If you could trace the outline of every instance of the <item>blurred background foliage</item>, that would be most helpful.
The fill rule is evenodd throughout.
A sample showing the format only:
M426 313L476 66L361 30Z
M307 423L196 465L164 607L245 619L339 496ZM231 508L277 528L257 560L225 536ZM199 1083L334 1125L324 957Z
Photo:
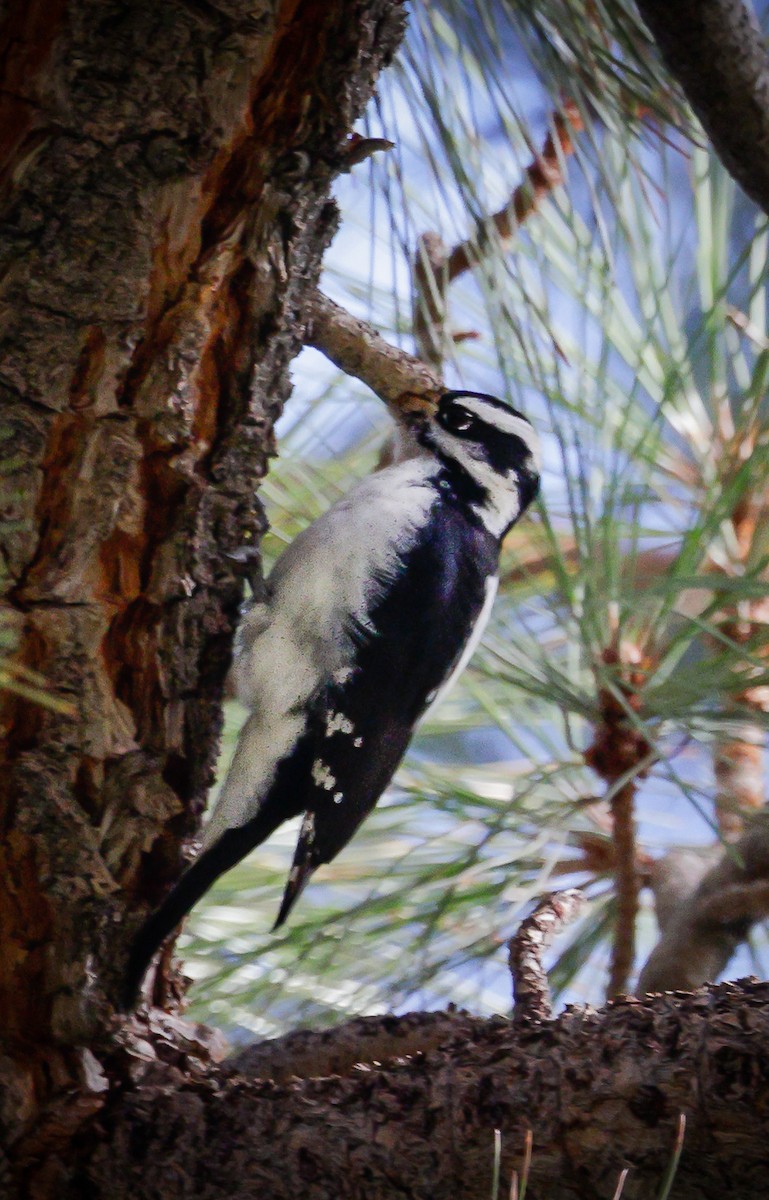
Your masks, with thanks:
M533 899L549 889L577 883L590 899L584 916L554 947L551 979L563 999L601 1002L617 926L612 796L628 785L637 824L634 869L642 885L652 862L673 846L700 846L728 836L731 752L749 747L754 774L738 808L762 802L767 650L765 615L767 436L766 222L741 195L707 148L631 7L623 2L415 0L405 50L382 81L360 133L396 143L352 170L337 186L343 225L325 264L324 290L406 349L413 349L414 259L421 236L437 232L448 250L467 239L470 267L450 282L441 338L447 384L496 393L527 413L542 435L545 462L541 501L504 546L501 594L487 635L464 679L422 726L394 785L344 853L315 877L285 930L270 934L297 831L288 826L221 880L192 914L181 946L194 979L192 1015L219 1023L234 1039L270 1036L301 1023L333 1023L353 1013L460 1004L480 1012L509 1011L510 999L505 944ZM296 363L296 392L278 428L279 455L261 492L270 520L266 567L290 538L376 463L390 425L379 401L309 349ZM530 171L568 101L570 144L555 142L563 181L532 207ZM594 769L610 711L633 749L621 771ZM647 891L642 893L635 972L655 942L655 922ZM222 771L244 713L229 706ZM760 936L734 969L746 971L762 949Z

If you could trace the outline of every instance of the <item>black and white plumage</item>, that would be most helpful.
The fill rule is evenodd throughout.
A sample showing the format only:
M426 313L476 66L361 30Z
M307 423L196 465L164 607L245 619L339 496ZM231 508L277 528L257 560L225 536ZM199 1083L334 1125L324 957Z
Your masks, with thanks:
M296 538L279 559L268 580L266 601L250 607L237 634L233 672L238 697L250 711L203 841L202 851L137 935L127 968L126 1001L132 1003L148 964L160 944L220 874L232 867L287 819L305 814L276 927L282 923L316 867L336 857L374 806L397 769L421 716L465 667L484 629L495 596L501 539L536 495L539 483L537 438L525 417L495 398L475 392L446 392L433 416L422 412L402 417L401 458L363 481Z

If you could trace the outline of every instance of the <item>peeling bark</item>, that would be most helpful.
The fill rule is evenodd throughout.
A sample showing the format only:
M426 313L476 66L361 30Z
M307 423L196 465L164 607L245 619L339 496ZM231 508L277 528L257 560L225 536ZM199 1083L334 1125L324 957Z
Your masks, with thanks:
M74 1129L103 1104L103 1070L82 1057L109 1040L110 1003L131 929L179 871L182 842L197 826L218 749L221 695L242 587L231 553L252 546L254 563L265 517L254 493L273 450L271 429L290 391L288 367L304 338L308 302L337 219L329 191L334 174L345 165L348 133L401 36L403 16L396 0L158 3L147 0L10 0L0 27L0 452L0 537L3 602L20 632L18 661L43 673L51 696L68 703L53 711L6 693L2 698L3 761L0 776L0 1023L5 1049L0 1072L3 1145L12 1145L16 1165L47 1155L34 1184L40 1197L57 1191L56 1147L65 1154ZM66 1121L56 1097L68 1097Z

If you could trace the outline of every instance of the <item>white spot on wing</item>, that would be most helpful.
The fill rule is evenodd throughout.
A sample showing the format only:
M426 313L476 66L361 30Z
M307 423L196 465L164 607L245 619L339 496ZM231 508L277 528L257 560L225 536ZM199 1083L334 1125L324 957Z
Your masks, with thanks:
M326 732L327 736L331 736L336 733L350 734L354 732L354 726L352 721L342 713L331 713L327 716L326 725Z
M336 784L336 779L328 766L321 759L317 759L313 762L312 769L312 778L316 786L321 787L325 790L331 791Z

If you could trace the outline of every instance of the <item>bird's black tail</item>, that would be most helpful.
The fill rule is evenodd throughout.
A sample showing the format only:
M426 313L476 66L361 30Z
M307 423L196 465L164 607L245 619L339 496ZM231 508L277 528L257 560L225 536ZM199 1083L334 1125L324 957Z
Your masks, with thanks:
M202 853L183 874L156 911L152 913L138 931L129 954L121 1000L121 1011L127 1012L135 1006L141 984L151 960L163 942L220 875L238 863L245 855L268 837L284 818L261 812L245 825L227 830L216 843Z

